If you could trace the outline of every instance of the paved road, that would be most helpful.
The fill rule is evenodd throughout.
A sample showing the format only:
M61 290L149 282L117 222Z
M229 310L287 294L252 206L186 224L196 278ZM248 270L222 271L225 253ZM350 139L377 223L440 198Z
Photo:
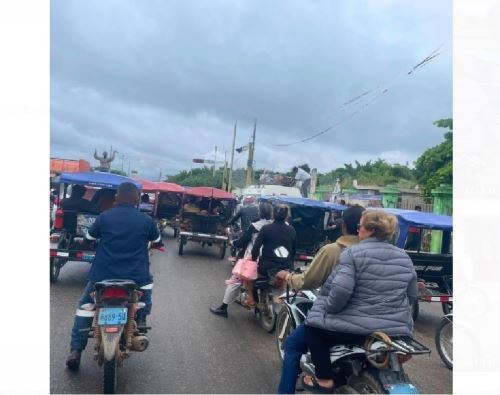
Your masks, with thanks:
M134 353L118 371L118 392L127 393L274 393L279 379L280 363L275 347L274 336L263 331L251 313L237 305L230 307L230 316L227 320L211 315L208 311L209 306L217 304L221 299L224 285L223 280L228 277L230 266L226 260L222 261L217 258L217 249L188 243L185 255L178 257L177 245L169 232L164 239L167 249L166 254L155 251L152 260L152 268L155 278L153 314L149 321L153 328L150 334L150 348L142 353ZM102 372L92 357L92 340L83 356L80 371L75 374L66 370L64 364L69 348L69 335L76 303L84 286L89 266L85 263L69 262L61 271L59 282L51 285L51 393L97 393L101 392ZM446 369L435 351L433 335L442 313L439 306L428 304L421 307L421 314L416 326L416 337L434 351L430 357L424 356L414 358L405 365L408 373L421 393L452 393L452 372Z

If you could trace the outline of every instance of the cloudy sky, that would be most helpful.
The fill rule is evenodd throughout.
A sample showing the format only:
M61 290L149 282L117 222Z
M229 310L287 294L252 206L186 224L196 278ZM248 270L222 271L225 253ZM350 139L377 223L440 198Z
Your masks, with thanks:
M118 151L113 167L127 169L128 163L144 177L154 179L160 174L172 174L191 167L193 158L213 158L215 145L221 161L226 150L229 160L234 122L238 122L237 147L249 142L255 118L257 122L255 166L281 171L304 162L324 172L350 162L381 158L393 163L412 163L424 150L442 141L443 131L432 125L435 120L452 116L452 0L356 0L319 1L219 0L206 1L170 0L51 0L51 157L84 158L96 165L92 152L108 150L111 145ZM407 73L440 46L439 55L424 66ZM300 141L333 125L337 125L317 138L288 146L278 146ZM245 153L235 155L235 167L243 167L247 161Z

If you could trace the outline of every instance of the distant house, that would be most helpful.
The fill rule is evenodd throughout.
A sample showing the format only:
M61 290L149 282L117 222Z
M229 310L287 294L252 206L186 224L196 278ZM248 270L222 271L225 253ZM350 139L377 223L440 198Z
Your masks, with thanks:
M380 191L383 187L375 185L359 185L357 181L358 180L353 180L353 188L359 191L359 193L363 194L364 195L380 195Z

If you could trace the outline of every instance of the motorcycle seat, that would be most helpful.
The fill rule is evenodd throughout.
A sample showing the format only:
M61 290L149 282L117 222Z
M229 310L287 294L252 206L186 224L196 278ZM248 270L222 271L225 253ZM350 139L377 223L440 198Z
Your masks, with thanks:
M122 279L108 279L110 280L106 280L100 281L95 283L95 288L96 290L103 289L109 287L115 286L122 287L128 289L137 289L138 287L136 283L132 280Z

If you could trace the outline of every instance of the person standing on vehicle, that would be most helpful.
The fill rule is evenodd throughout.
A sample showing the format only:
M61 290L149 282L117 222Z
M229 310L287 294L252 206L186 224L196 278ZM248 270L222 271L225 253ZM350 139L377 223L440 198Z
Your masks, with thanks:
M307 198L308 196L311 179L311 175L301 168L294 166L292 170L293 175L296 182L299 181L301 182L300 192L301 192L302 197Z
M256 261L259 257L258 272L261 276L268 276L269 272L287 269L292 269L296 250L296 233L294 228L285 221L289 215L289 210L288 206L279 204L274 207L273 212L274 221L270 224L263 227L259 232L251 251L252 260ZM244 281L247 298L246 303L250 308L255 307L256 303L253 297L253 281Z
M417 297L417 278L413 263L405 251L393 245L389 241L393 236L398 220L392 215L380 210L368 210L363 213L359 229L360 243L343 251L338 264L321 289L305 321L305 334L312 361L315 367L316 377L306 376L302 379L304 389L323 393L332 390L336 383L332 380L330 349L333 345L346 343L350 344L362 341L370 334L376 331L384 332L389 336L410 336L414 330L410 307Z
M261 203L259 206L259 213L260 219L252 223L250 226L241 237L232 243L238 248L245 251L242 257L249 257L254 243L262 227L271 223L272 223L272 206L268 203ZM227 309L228 305L236 300L241 286L241 280L232 277L227 284L223 299L223 303L218 307L210 307L210 313L227 318L228 316Z
M355 245L359 242L358 233L358 226L361 216L365 209L362 206L356 205L345 210L342 215L343 221L341 225L342 231L342 236L337 239L335 243L328 244L322 247L315 256L307 271L300 273L291 273L287 271L281 271L277 273L276 277L282 281L286 281L290 288L296 290L313 290L322 286L328 278L338 262L340 255L345 248ZM286 340L282 370L278 393L282 394L295 393L296 380L300 370L300 359L302 355L307 352L307 346L305 334L305 326L303 322L292 333Z
M128 182L123 182L118 188L115 207L99 215L87 233L86 238L90 240L100 239L94 260L89 273L89 280L78 303L76 314L71 335L70 347L71 351L66 362L67 367L72 370L77 370L80 364L81 352L86 346L95 311L93 307L89 308L93 303L93 299L90 294L94 291L94 284L99 281L110 279L127 279L135 281L144 293L141 300L147 305L137 312L137 325L141 328L146 328L146 317L151 311L152 276L149 271L148 241L161 244L161 237L158 229L151 217L138 211L136 207L139 201L139 191L135 184Z

